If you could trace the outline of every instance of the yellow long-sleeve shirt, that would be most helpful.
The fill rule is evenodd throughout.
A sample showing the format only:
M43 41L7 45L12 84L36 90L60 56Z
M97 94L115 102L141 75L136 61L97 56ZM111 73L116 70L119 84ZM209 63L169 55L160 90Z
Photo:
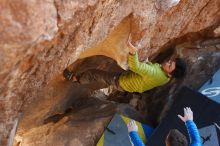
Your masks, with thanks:
M119 78L119 84L122 89L129 92L137 92L141 93L148 90L152 89L152 88L166 84L170 79L162 69L158 63L143 63L139 62L137 53L134 54L136 55L129 55L128 62L130 71L124 72Z

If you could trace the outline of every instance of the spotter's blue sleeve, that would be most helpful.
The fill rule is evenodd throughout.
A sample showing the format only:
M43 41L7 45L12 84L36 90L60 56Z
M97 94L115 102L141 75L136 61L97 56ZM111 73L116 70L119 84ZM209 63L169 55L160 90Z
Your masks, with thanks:
M190 146L202 146L201 141L201 140L198 129L196 125L192 120L188 120L187 122L186 120L186 124L185 122L187 130L190 138Z
M140 137L136 131L133 131L129 133L130 139L131 137L132 142L134 145L135 146L145 146L145 145Z

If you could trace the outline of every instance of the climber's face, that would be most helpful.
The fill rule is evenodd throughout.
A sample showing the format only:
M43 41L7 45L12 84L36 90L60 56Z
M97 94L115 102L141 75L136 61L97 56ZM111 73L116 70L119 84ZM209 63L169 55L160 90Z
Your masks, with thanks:
M176 66L176 65L175 61L170 60L165 62L162 64L162 66L163 70L169 75L175 70Z

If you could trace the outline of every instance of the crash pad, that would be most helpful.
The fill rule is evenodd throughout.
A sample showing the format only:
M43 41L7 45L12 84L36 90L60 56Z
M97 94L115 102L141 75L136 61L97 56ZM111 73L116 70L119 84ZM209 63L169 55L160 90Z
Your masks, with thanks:
M128 132L127 125L131 119L125 116L117 114L116 113L107 127L106 127L104 132L99 141L97 144L97 146L132 146L132 144L131 144ZM135 121L135 122L138 127L138 133L144 143L147 143L147 141L150 137L153 131L153 127L152 129L149 125L141 123L137 121Z
M199 92L205 95L212 100L216 101L216 102L220 103L220 69L204 84L199 90Z

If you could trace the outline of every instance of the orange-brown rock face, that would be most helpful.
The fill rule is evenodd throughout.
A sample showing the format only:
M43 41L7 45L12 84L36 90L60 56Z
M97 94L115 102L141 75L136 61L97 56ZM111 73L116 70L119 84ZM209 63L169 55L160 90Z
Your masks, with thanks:
M130 32L132 35L133 43L138 46L141 59L151 57L170 46L174 46L178 43L190 40L215 36L219 36L220 0L183 0L179 1L171 0L167 0L143 1L139 0L133 1L123 0L88 0L84 1L76 0L66 0L62 1L58 0L22 0L18 1L14 0L1 0L0 5L0 78L1 82L0 87L0 145L12 145L17 125L22 125L18 129L19 136L30 134L33 128L45 126L43 121L55 113L63 112L67 109L68 102L71 97L67 96L69 87L63 79L61 73L66 68L67 64L71 64L79 58L83 58L95 55L104 55L110 57L116 61L122 68L127 69L127 52L126 41ZM83 145L83 140L79 138L69 142L70 144ZM23 145L30 145L31 137L24 142ZM98 121L97 128L99 132L103 124ZM49 141L56 137L50 136ZM58 144L62 145L62 139ZM110 117L107 113L105 117ZM32 145L38 145L37 141L36 143ZM35 141L41 140L36 138Z

